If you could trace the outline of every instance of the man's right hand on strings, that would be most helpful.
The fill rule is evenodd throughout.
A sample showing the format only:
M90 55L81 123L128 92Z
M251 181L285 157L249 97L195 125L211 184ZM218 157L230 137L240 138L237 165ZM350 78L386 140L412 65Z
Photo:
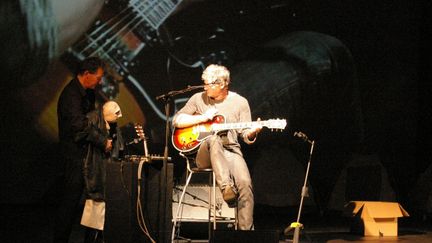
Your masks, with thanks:
M209 109L202 115L207 119L204 121L212 120L214 116L218 113L218 110L215 108L213 107Z

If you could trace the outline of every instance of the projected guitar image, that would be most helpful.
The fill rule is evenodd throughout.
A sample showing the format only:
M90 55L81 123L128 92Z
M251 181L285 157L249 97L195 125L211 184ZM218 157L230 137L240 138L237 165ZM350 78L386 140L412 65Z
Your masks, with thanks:
M190 127L182 128L176 128L173 132L172 138L172 142L175 148L179 151L185 153L190 152L194 152L199 146L202 142L210 136L224 130L237 129L250 128L257 124L268 128L272 130L282 130L286 128L287 123L285 119L271 119L267 120L259 121L236 123L225 123L225 117L222 115L217 115L210 121L198 124Z
M161 119L165 119L165 115L157 106L148 91L143 87L142 83L133 76L129 69L137 64L133 61L139 53L146 47L150 47L158 42L158 29L180 4L182 0L168 0L150 1L130 0L127 7L105 20L96 21L95 25L87 32L83 38L71 47L68 51L72 56L79 60L83 60L87 57L96 55L100 57L108 64L106 76L101 85L103 93L110 98L115 97L118 92L118 81L125 80L130 82L143 97L154 111Z

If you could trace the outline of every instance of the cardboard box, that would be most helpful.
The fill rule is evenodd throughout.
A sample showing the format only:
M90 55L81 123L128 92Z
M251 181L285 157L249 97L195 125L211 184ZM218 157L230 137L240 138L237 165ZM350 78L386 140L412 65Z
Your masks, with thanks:
M386 202L364 201L350 201L345 207L347 213L354 217L353 224L351 227L351 231L363 233L366 236L398 236L398 226L397 222L399 217L404 217L409 215L398 202Z

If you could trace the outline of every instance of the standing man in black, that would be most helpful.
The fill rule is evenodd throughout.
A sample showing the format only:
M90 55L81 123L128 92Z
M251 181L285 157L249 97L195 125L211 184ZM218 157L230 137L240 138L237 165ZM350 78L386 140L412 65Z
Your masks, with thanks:
M82 194L84 189L83 170L83 159L85 155L88 141L75 141L78 133L83 132L88 125L87 113L95 109L95 94L94 89L101 81L104 74L104 63L98 57L90 57L81 62L77 71L75 78L70 81L63 90L58 101L58 105L57 109L59 133L60 147L62 159L62 166L64 166L63 182L63 194L60 200L55 220L54 231L54 242L58 243L62 242L67 243L71 232L73 223L80 212L79 207ZM104 141L106 151L110 151L112 147L112 141L107 138ZM86 229L86 237L91 230Z

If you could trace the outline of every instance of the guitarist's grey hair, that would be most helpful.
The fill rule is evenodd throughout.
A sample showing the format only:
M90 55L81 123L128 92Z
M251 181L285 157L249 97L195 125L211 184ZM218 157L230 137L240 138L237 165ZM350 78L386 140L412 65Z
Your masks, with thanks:
M224 66L215 64L210 64L212 65L207 66L205 70L203 72L201 77L203 81L207 81L209 83L216 83L223 82L227 86L230 82L230 73L228 69Z

